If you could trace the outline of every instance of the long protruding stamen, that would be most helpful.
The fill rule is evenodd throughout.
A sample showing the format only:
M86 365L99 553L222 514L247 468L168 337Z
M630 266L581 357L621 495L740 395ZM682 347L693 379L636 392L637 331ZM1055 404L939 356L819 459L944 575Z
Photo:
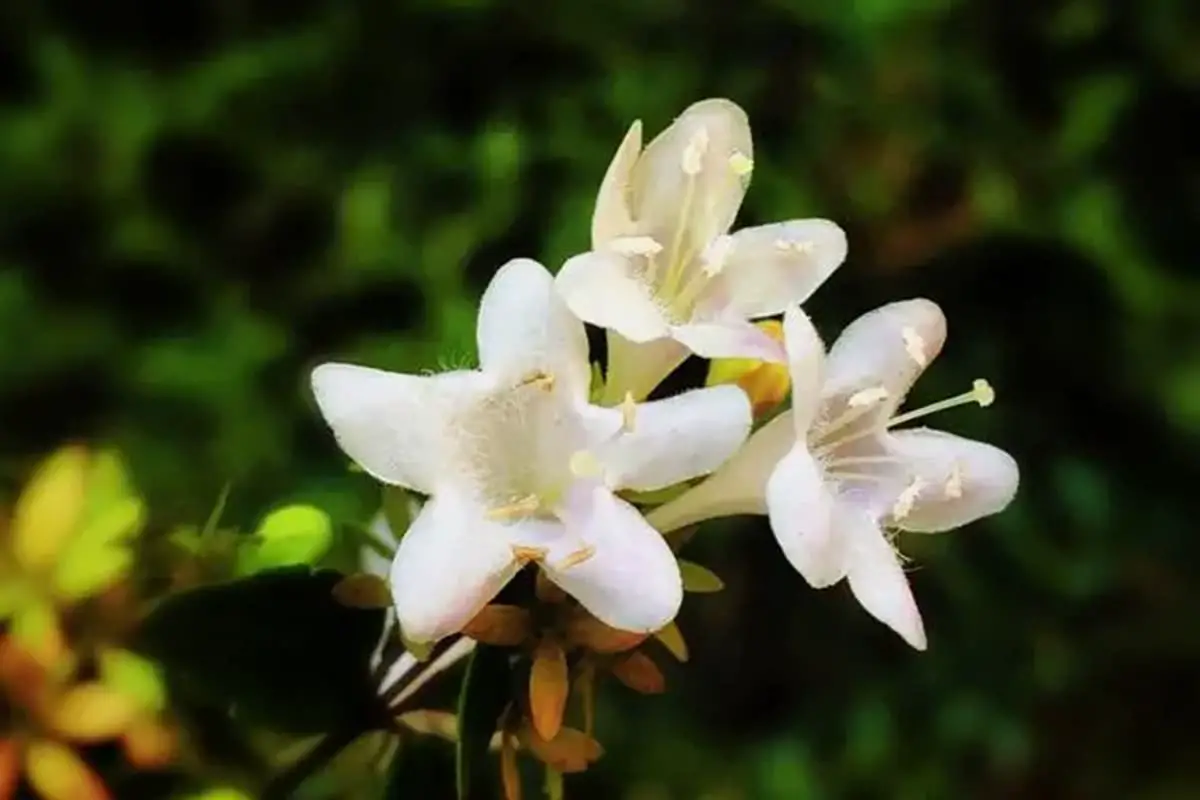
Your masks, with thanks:
M995 392L987 381L983 379L975 379L971 391L904 413L892 418L888 423L888 427L892 427L938 412L966 404L976 403L981 407L987 407L995 401Z

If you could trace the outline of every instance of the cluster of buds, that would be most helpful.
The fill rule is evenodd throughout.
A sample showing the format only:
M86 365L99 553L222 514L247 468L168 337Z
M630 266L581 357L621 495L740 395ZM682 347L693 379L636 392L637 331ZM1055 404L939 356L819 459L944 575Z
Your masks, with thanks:
M862 608L920 650L927 639L896 543L900 531L947 531L1004 509L1016 492L1019 470L1010 455L993 446L933 430L899 426L956 405L990 405L994 392L982 379L963 395L914 410L900 411L909 389L942 349L947 325L939 306L922 298L893 303L862 315L828 347L800 306L848 256L842 228L822 218L792 220L730 232L755 168L749 122L736 103L714 98L694 104L644 148L640 122L630 127L601 183L592 221L591 249L567 260L555 275L529 258L501 266L480 301L477 332L480 367L427 375L405 375L344 363L322 364L311 375L316 400L341 449L368 475L424 498L385 569L391 606L405 641L417 653L452 635L510 648L530 675L496 725L508 797L516 797L514 754L521 744L557 773L582 769L600 755L591 727L595 677L603 670L641 691L661 691L663 677L643 649L652 637L680 656L687 652L675 621L690 567L677 558L681 532L716 517L765 514L784 555L811 586L823 589L845 580ZM647 400L690 355L712 361L708 385L661 399ZM518 574L536 573L537 591L517 605L492 602ZM584 323L607 330L607 357L602 369L590 357ZM581 728L565 726L564 714L578 707ZM412 726L445 730L426 715Z

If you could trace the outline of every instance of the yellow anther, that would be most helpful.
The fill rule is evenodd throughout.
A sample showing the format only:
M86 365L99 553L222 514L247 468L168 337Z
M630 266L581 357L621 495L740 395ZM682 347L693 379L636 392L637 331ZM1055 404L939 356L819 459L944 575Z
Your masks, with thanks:
M876 404L885 400L889 397L889 393L885 386L880 385L861 390L851 395L847 402L850 407L860 408Z
M989 407L995 400L995 391L985 379L977 379L973 381L972 391L973 399L977 402L980 407Z
M950 473L944 485L944 493L946 498L951 499L957 499L962 497L963 491L963 477L960 464L956 461L952 465Z
M911 358L921 367L925 367L929 364L928 354L925 341L915 329L911 327L906 327L901 331L906 351Z
M629 256L654 256L663 250L663 246L652 237L648 236L618 237L609 243L608 247L620 255Z
M585 546L567 555L562 561L555 565L555 569L560 570L565 570L581 564L591 559L596 554L596 548L590 544Z
M511 550L514 558L519 564L523 566L530 563L541 562L546 558L548 552L547 548L541 547L533 547L517 545L512 545Z
M925 481L919 477L915 477L908 487L905 488L897 499L892 509L892 515L894 519L901 520L910 514L919 495L927 485Z
M518 384L518 388L530 386L549 392L553 390L555 385L555 377L553 374L538 370L533 372L525 378Z
M681 161L681 166L684 173L691 176L699 174L703 167L703 160L709 145L709 135L706 128L700 127L695 133L684 149Z
M741 178L751 173L754 167L753 159L739 151L735 150L729 157L729 165L733 172Z
M486 514L487 518L494 521L506 521L531 515L539 511L542 505L541 499L536 495L529 495L504 506L489 510Z
M625 397L620 406L620 410L622 417L622 423L621 430L625 433L631 433L635 430L637 410L637 404L631 391L627 391Z

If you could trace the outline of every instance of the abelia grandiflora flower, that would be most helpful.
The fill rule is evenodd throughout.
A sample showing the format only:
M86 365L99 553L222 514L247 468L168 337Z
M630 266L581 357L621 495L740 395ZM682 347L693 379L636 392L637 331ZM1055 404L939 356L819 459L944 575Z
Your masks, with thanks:
M783 322L793 388L793 407L756 432L732 460L696 488L651 513L649 520L664 532L708 518L745 513L765 513L788 560L815 587L827 587L845 578L862 606L919 650L927 646L922 621L892 541L892 531L937 532L955 528L1006 508L1018 486L1018 467L1010 455L992 445L925 428L895 430L897 426L963 403L991 404L994 394L982 379L966 394L908 412L897 412L914 382L940 351L946 336L946 321L939 307L925 299L889 304L859 318L844 331L828 354L808 318L797 308L788 309Z
M585 330L557 293L552 276L537 262L518 258L500 269L481 299L477 334L481 368L423 376L396 374L350 364L324 364L311 376L318 405L344 451L374 478L431 496L399 544L390 575L398 622L408 640L432 642L460 629L528 562L538 562L547 575L604 623L623 630L653 632L673 619L683 598L679 567L663 537L616 490L657 490L712 471L736 452L750 429L750 407L745 394L731 386L701 389L642 405L629 398L617 409L589 404L590 368Z
M644 397L691 352L704 357L749 357L782 362L785 354L777 342L747 320L779 314L786 306L806 300L847 257L846 235L835 223L821 219L792 220L729 232L743 200L753 167L751 130L744 111L728 99L708 99L690 106L643 150L641 124L635 121L616 153L599 190L592 222L592 251L569 259L556 278L570 308L585 321L608 329L608 370L604 400L610 406L631 392L637 400Z

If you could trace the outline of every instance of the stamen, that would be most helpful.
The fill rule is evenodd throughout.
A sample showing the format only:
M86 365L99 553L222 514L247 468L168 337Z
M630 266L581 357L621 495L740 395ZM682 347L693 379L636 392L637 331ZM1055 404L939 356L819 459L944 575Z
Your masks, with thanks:
M700 127L695 133L684 149L681 161L681 166L684 173L690 176L694 176L700 173L703 167L703 159L707 151L709 143L709 135L706 128Z
M899 463L899 459L893 456L883 455L875 456L853 456L837 458L830 462L831 465L841 466L842 465L855 465L890 464Z
M560 562L553 567L558 570L565 570L579 565L589 560L595 555L596 551L595 546L589 545L585 546L569 554Z
M652 257L663 251L663 246L651 236L630 236L616 238L609 243L610 249L623 256L639 256Z
M830 470L825 473L826 477L840 481L860 481L874 483L886 483L889 479L887 476L868 473L850 472L835 470Z
M543 505L541 499L536 495L532 494L518 499L510 504L489 510L486 514L487 518L494 521L507 521L531 515L539 511Z
M533 372L525 378L519 383L517 388L523 388L527 386L532 386L547 392L553 391L555 384L555 378L553 374L538 370Z
M582 450L573 454L569 461L569 471L577 478L591 478L598 477L604 473L603 465L595 455L589 451Z
M904 413L892 418L888 423L889 428L934 413L970 403L976 403L981 407L987 407L993 403L996 395L989 383L983 379L976 379L973 383L972 390L963 394L950 398Z
M944 487L944 494L947 499L957 499L962 497L963 491L963 474L959 462L955 461L952 466L950 473Z
M870 406L887 399L890 395L886 387L880 385L861 390L850 396L847 402L850 407L858 408Z
M747 175L753 170L754 166L753 159L738 150L734 150L730 156L728 163L733 172L739 177L743 177Z
M917 499L921 492L928 484L918 475L900 494L892 508L892 515L895 520L901 520L910 514Z
M631 391L627 391L625 397L620 406L622 421L621 431L625 433L631 433L635 430L637 410L637 404Z
M540 562L544 560L548 553L548 549L543 547L532 547L517 545L511 545L511 551L516 561L522 566L526 565L532 562Z
M929 363L925 340L920 335L915 328L910 327L906 327L901 331L906 351L911 358L921 367L926 367Z

